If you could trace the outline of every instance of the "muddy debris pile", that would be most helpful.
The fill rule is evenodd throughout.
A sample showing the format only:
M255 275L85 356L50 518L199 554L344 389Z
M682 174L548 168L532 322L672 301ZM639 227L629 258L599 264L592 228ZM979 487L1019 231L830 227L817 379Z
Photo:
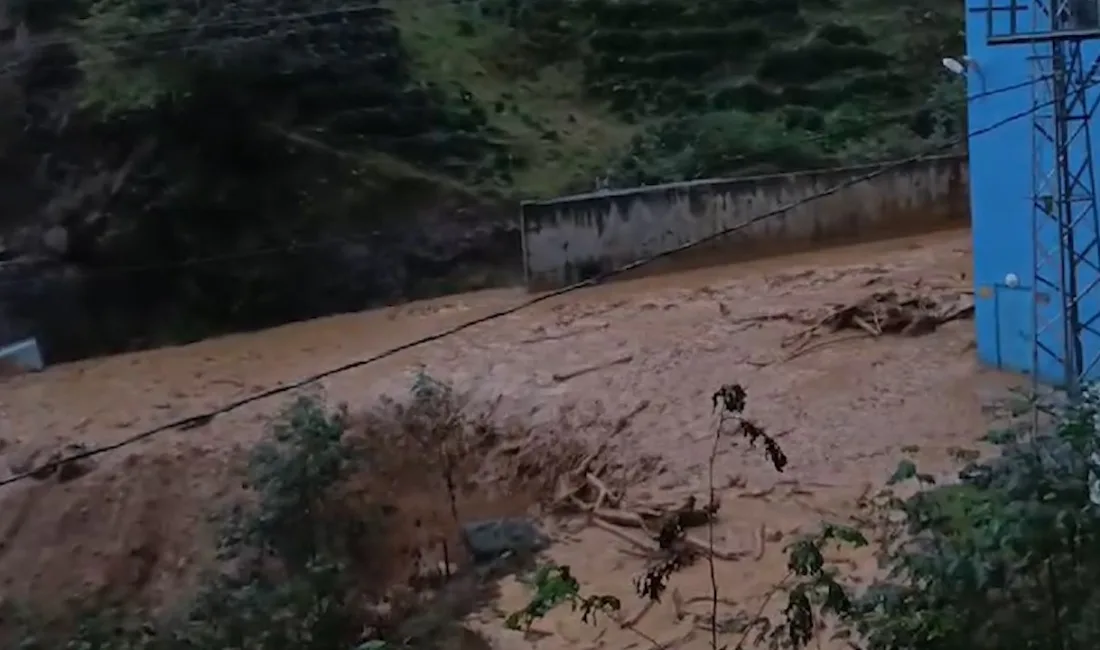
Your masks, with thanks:
M52 445L40 444L15 444L11 450L6 442L0 443L0 452L5 458L8 475L3 479L13 482L26 479L41 481L53 480L59 483L67 483L90 473L96 466L93 457L95 452L82 443L68 443Z
M915 291L903 292L890 290L877 292L855 302L847 304L830 306L827 312L807 328L784 339L781 346L795 355L812 347L817 340L826 335L846 331L853 332L860 336L880 337L884 335L921 336L933 332L945 323L972 318L974 311L973 293L968 290L958 290L933 296Z

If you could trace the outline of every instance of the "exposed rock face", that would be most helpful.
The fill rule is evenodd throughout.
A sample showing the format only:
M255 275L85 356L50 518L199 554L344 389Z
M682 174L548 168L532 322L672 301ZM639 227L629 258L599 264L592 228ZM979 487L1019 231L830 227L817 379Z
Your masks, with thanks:
M515 282L521 274L519 226L512 219L436 213L389 224L374 232L331 236L332 245L283 251L240 272L229 262L204 268L203 286L218 288L220 278L235 289L224 298L249 304L239 293L251 286L234 275L244 273L267 296L261 307L226 318L220 310L216 316L204 316L201 297L188 294L196 285L180 279L180 268L151 269L125 268L100 261L110 256L100 251L95 265L74 261L68 253L79 236L60 226L26 227L0 241L0 343L36 335L49 363L167 343L238 329L250 329L419 298Z

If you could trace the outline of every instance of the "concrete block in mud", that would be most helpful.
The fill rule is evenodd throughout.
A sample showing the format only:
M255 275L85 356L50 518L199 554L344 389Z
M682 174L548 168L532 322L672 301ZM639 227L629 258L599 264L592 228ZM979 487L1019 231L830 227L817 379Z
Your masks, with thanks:
M502 518L467 523L462 526L463 539L473 558L476 563L490 562L505 555L527 555L541 551L549 546L549 540L530 519L522 518Z
M24 372L41 371L44 366L42 356L36 339L29 338L4 346L0 346L0 377L9 374L13 375Z

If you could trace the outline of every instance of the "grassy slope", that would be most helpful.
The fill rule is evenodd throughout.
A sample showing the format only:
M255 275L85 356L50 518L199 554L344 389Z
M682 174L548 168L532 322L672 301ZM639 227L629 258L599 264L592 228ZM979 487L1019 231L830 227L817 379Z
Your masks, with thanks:
M477 3L442 0L391 0L391 6L420 78L440 85L465 88L488 112L490 124L501 134L518 161L509 186L500 188L510 196L541 197L593 187L598 178L620 169L625 158L638 158L637 138L647 133L647 126L699 113L686 109L658 117L643 114L626 116L586 94L581 58L571 53L558 62L524 67L516 40L523 37L499 20L483 17ZM800 5L807 27L789 32L770 31L767 48L753 53L751 59L762 61L782 49L793 49L810 41L815 27L826 23L855 25L873 39L873 47L898 59L889 70L911 76L914 96L898 110L897 101L864 97L850 103L822 108L824 134L786 126L778 109L724 116L725 110L704 115L695 134L672 140L651 137L641 164L650 179L669 180L689 175L737 173L741 171L721 149L751 150L767 164L768 150L776 149L772 167L787 168L826 159L830 163L856 162L908 153L925 145L903 122L924 103L946 96L958 99L957 81L938 73L939 55L954 55L961 23L961 8L942 0L917 0L904 8L866 0L842 0L830 7L828 1L804 0ZM727 61L699 83L700 91L707 92L753 80L754 61ZM841 87L860 76L858 69L836 69L820 85ZM807 138L830 141L829 150L820 154L817 144L805 145ZM864 133L852 134L851 122L874 124ZM900 115L902 124L880 125L888 115ZM700 149L708 149L709 161L683 161L693 157L701 159Z
M503 110L490 110L490 123L502 131L510 141L513 150L531 163L515 173L514 191L522 196L549 196L564 190L583 171L596 171L630 140L640 127L626 124L601 105L582 97L579 66L564 65L541 68L534 78L520 78L502 66L512 35L508 27L476 15L472 2L463 6L437 0L396 0L391 4L406 44L423 79L443 85L459 83L489 109L502 105Z

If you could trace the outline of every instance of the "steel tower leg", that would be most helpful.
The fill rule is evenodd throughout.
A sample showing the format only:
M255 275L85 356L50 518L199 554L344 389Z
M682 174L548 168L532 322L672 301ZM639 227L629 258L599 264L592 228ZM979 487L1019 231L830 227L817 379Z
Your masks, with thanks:
M1038 55L1034 57L1032 165L1033 309L1033 378L1037 385L1040 377L1056 371L1071 399L1078 395L1085 380L1097 366L1100 355L1100 213L1097 208L1090 121L1098 102L1089 100L1085 91L1091 87L1100 59L1085 67L1080 40L1054 40L1034 45Z

